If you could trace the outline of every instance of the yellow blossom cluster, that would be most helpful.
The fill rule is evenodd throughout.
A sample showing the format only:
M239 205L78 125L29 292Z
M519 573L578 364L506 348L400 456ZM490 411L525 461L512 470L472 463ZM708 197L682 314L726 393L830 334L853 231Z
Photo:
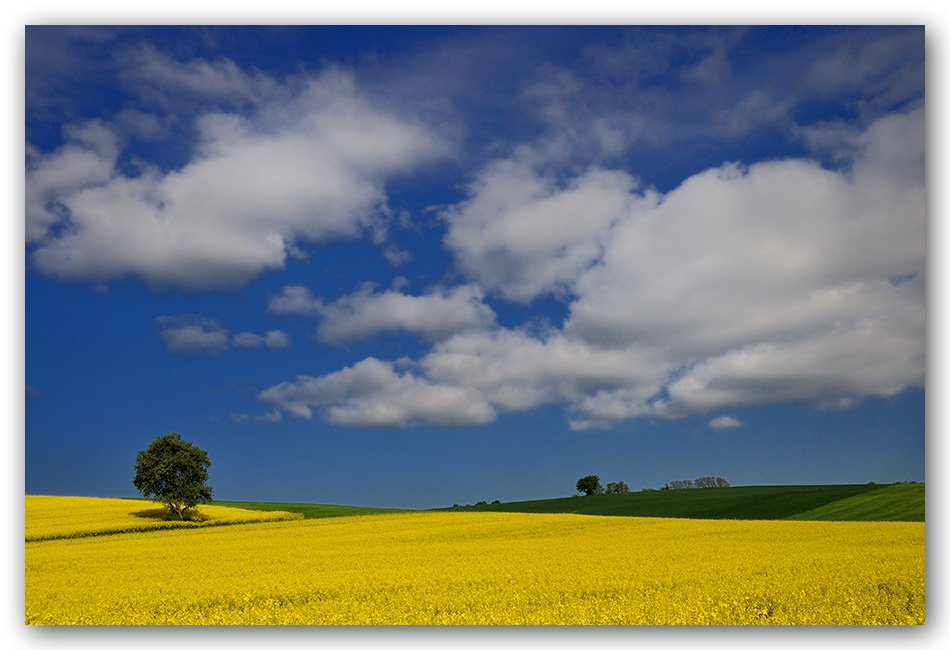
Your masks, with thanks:
M176 518L168 521L161 520L168 509L151 501L128 499L26 495L25 500L25 531L26 541L32 541L151 530L190 526L231 524L244 522L271 521L303 518L300 513L254 511L228 507L205 505L199 507L190 521L182 522Z
M422 512L191 528L26 543L26 622L40 624L901 624L924 623L924 523L690 520L549 514Z

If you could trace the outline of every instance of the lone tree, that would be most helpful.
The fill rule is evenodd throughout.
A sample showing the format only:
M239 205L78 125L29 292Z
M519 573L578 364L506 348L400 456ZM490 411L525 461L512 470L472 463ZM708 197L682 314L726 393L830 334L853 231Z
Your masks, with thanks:
M578 492L582 492L586 495L599 494L603 494L603 489L601 486L599 476L595 475L589 475L577 480L576 489Z
M171 508L182 521L186 509L195 507L200 503L210 503L212 499L212 488L206 485L208 478L208 469L211 464L206 452L188 442L182 441L177 433L169 433L155 439L147 449L138 453L135 462L135 476L132 481L134 486L146 497L151 497Z

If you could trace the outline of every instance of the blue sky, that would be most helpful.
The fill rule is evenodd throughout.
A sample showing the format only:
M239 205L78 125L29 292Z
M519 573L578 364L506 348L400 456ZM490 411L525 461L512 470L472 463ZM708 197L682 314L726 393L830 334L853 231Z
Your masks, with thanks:
M925 338L924 31L922 27L613 27L41 27L26 29L25 119L25 481L27 494L130 496L133 458L157 436L173 430L209 452L214 495L220 499L417 507L566 496L586 473L639 488L706 475L722 476L735 485L924 481Z

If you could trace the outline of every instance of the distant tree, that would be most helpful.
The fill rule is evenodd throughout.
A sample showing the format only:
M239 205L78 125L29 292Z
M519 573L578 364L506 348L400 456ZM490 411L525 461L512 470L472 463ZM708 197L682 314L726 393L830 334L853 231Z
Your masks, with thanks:
M206 485L208 478L208 469L211 464L206 452L188 442L182 441L177 433L169 433L155 439L146 450L139 452L136 457L133 484L142 494L164 504L177 514L180 520L184 520L185 510L196 507L200 503L210 503L212 499L212 488Z
M492 501L492 504L500 504L501 502L497 499L496 499Z
M586 495L599 494L603 494L603 489L600 483L599 475L588 475L578 480L576 484L576 489L578 492L582 492Z
M729 483L724 479L720 477L715 477L707 476L705 477L701 477L695 480L694 485L698 488L706 488L729 487Z
M660 488L661 490L680 489L703 488L730 487L730 483L721 477L715 477L707 476L695 479L695 481L689 480L680 480L672 481Z
M626 483L622 481L616 483L610 482L607 484L606 491L607 494L611 494L628 493L630 490Z
M476 502L475 506L487 505L487 501L483 500L481 500Z

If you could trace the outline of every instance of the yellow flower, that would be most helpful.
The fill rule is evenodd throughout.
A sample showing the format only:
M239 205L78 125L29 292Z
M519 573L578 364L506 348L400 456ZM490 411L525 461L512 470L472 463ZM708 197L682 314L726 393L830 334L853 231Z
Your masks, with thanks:
M26 607L28 623L79 624L737 624L922 624L924 620L924 523L726 521L493 513L427 513L245 523L225 526L191 525L141 532L26 542ZM187 557L187 575L178 580L168 570ZM84 513L77 509L72 512L74 530L83 530ZM36 509L27 509L27 529L44 530L39 521L29 521Z

